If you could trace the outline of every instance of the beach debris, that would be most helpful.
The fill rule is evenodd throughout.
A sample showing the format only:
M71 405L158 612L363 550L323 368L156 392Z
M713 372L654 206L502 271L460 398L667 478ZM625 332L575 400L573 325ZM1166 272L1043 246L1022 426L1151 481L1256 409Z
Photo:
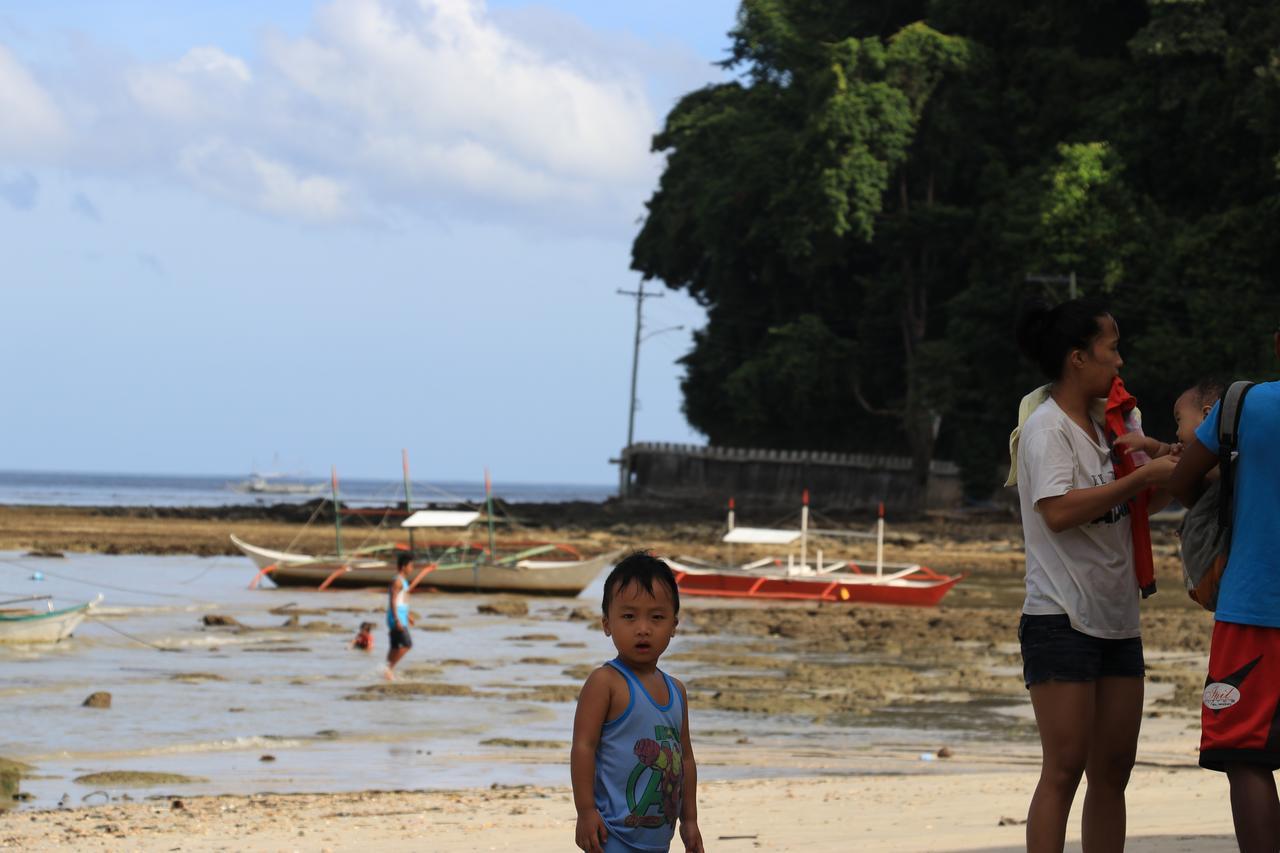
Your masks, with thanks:
M600 620L600 614L595 610L586 606L579 606L574 608L567 616L567 621L580 621L595 622Z
M65 555L60 551L55 549L39 546L34 547L24 555L27 558L39 558L64 559Z
M44 577L43 572L37 571L32 573L29 579L33 581L43 581Z
M96 790L82 796L81 801L83 803L87 803L91 797L98 796L103 797L103 803L110 802L111 798L109 793L104 790Z
M944 746L938 750L936 754L939 759L947 759L953 757L954 753L952 749L948 746Z
M313 609L297 607L296 602L290 602L271 609L268 612L274 615L294 615L319 616L324 615L329 611L322 609ZM346 610L344 609L335 609L338 610Z
M185 805L183 801L179 799L175 799L171 801L171 810L185 810Z
M533 633L506 637L504 640L514 642L529 642L552 641L559 640L558 635L546 633Z
M1001 817L998 822L997 826L1015 826L1024 825L1027 823L1026 819L1022 819L1011 817Z
M260 762L272 762L276 761L276 756L269 754L262 754L259 759Z
M229 713L241 713L247 710L243 707L231 707L227 709Z
M112 696L109 692L103 691L98 691L91 694L83 701L82 706L99 709L110 709L112 701Z
M246 627L234 617L223 614L205 614L202 618L202 624L207 627Z
M497 615L512 617L519 617L528 615L528 606L526 602L520 599L508 598L502 598L487 603L478 605L477 610L480 614Z
M721 835L716 839L722 841L735 840L754 840L759 838L758 834L751 834L749 835Z
M69 794L65 793L60 799L57 804L59 808L68 808L72 800Z
M936 754L930 752L920 753L919 758L920 761L929 762L936 760L937 756Z
M174 784L188 784L208 781L204 778L164 772L121 770L113 770L83 775L72 779L75 783L85 785L102 785L108 787L150 787Z

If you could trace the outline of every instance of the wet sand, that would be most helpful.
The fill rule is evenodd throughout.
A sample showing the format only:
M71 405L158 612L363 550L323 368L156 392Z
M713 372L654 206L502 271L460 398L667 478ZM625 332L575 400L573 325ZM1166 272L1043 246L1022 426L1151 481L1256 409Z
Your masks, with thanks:
M226 797L174 799L48 813L0 815L0 847L49 850L320 851L370 850L401 851L561 851L573 849L574 815L570 793L565 788L519 787L452 792ZM925 774L813 779L772 778L700 785L700 825L708 851L984 851L1013 853L1024 848L1024 828L1020 823L1036 773L1025 768L994 771L966 769ZM1234 850L1224 778L1201 770L1138 767L1130 785L1128 851L1211 853ZM1079 850L1079 798L1070 825L1068 850Z

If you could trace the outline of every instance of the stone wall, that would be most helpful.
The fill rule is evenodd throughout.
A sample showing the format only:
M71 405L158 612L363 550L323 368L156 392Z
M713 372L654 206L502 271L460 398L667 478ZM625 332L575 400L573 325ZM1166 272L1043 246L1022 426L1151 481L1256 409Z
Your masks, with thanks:
M799 503L803 489L809 489L813 505L827 509L872 510L883 500L889 512L899 513L960 506L962 491L958 468L948 461L934 461L924 496L913 478L910 458L877 455L747 449L660 443L639 443L623 451L623 471L630 474L625 494L628 499L677 501L704 504L725 504L731 496L743 507L794 507Z

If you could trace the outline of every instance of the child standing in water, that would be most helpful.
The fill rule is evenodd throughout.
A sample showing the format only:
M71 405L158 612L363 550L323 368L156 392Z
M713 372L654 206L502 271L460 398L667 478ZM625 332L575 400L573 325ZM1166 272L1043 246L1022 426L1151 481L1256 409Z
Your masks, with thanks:
M619 652L616 658L592 672L581 690L575 716L570 768L577 819L575 845L589 853L622 853L669 850L677 822L687 853L705 853L697 823L696 768L688 727L687 694L683 684L658 669L657 664L670 642L678 621L679 595L674 575L666 563L647 552L635 552L617 564L604 585L602 627Z

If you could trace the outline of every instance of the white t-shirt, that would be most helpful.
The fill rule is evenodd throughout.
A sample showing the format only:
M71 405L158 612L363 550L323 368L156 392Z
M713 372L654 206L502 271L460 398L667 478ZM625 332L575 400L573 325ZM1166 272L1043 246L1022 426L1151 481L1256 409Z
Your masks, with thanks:
M1121 639L1139 636L1139 594L1134 569L1131 521L1127 504L1120 505L1092 522L1057 533L1050 530L1036 505L1040 500L1062 495L1071 490L1104 485L1115 480L1113 464L1100 432L1094 441L1050 398L1033 412L1022 427L1018 451L1018 484L1026 551L1026 597L1022 612L1029 615L1067 614L1074 629L1102 639Z

